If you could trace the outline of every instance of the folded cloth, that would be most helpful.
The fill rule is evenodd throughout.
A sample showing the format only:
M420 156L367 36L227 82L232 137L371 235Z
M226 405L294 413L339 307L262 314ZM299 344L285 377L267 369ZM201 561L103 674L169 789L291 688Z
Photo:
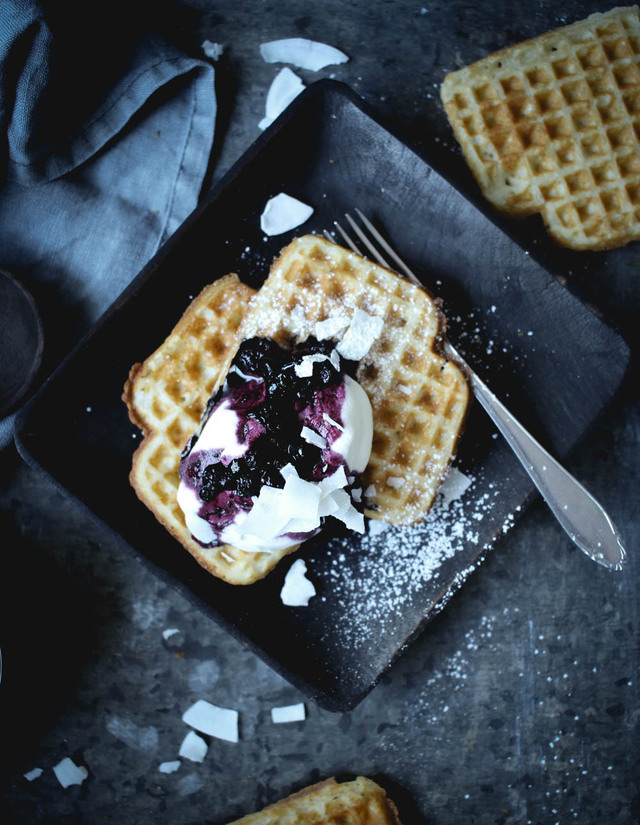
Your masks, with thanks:
M52 0L1 0L0 5L0 266L18 278L32 294L42 316L45 338L43 373L50 372L197 205L210 160L216 117L213 66L204 59L194 57L152 28L160 15L161 1L150 7L135 0L111 0L98 9L93 3ZM0 449L11 442L13 415L0 421Z

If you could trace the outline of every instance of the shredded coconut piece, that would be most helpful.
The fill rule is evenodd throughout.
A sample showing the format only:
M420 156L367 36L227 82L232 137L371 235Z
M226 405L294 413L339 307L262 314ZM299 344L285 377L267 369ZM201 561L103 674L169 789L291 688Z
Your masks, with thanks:
M222 56L225 47L221 44L215 43L207 39L202 44L202 48L205 55L212 60L216 61Z
M231 742L238 742L238 711L219 707L203 699L196 701L183 715L182 720L188 725L203 733Z
M263 232L269 236L278 235L294 229L307 221L314 211L312 207L285 193L281 192L268 200L260 219L260 225Z
M439 492L442 496L446 505L459 498L464 494L471 484L471 480L459 470L455 467L451 465L440 487Z
M403 487L407 480L403 477L388 476L386 480L386 484L391 487L395 489L399 489Z
M72 785L80 785L88 776L88 771L86 767L82 766L78 766L67 756L52 768L58 780L63 787L66 788Z
M276 75L268 91L265 106L265 116L258 124L261 130L266 129L290 104L305 88L305 86L301 79L290 69L285 67Z
M166 761L161 763L158 767L159 772L168 774L176 772L180 768L181 764L180 760L175 760L171 761Z
M357 361L362 360L367 354L375 341L381 333L384 323L383 318L370 315L361 309L356 308L348 328L335 348L344 359Z
M302 703L291 705L271 708L271 715L273 723L286 723L290 722L303 721L306 717L305 705Z
M281 591L281 599L284 604L288 606L307 606L311 598L317 594L313 583L306 578L307 566L303 559L297 559L291 566L285 577L284 585Z
M194 762L203 762L208 750L207 744L203 738L198 735L195 731L190 731L184 738L179 751L179 756Z
M317 71L329 65L341 64L348 61L348 56L334 47L319 42L301 38L289 38L263 43L260 47L260 53L264 60L269 63L281 62L291 64L303 69Z

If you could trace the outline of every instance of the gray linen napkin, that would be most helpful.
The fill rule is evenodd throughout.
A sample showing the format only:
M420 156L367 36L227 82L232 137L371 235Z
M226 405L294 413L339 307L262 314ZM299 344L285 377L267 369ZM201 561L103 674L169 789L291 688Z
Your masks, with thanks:
M210 159L216 116L213 66L201 58L195 58L150 28L163 3L110 2L97 12L95 4L53 0L2 0L0 7L0 264L29 289L42 316L45 335L43 373L50 372L197 205ZM0 449L11 443L14 414L0 421Z

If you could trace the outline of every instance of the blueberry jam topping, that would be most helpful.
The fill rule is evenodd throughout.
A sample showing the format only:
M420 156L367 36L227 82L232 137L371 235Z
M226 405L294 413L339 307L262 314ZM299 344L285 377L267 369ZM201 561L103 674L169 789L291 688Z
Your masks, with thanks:
M250 511L263 486L282 488L286 485L280 470L287 465L293 465L300 477L310 481L319 481L333 474L346 460L331 447L343 433L342 410L345 399L345 374L353 373L357 364L340 359L331 342L321 342L311 338L289 350L266 338L253 338L242 342L223 385L208 403L204 422L219 414L232 415L235 444L200 450L195 436L189 441L181 457L180 472L182 483L194 489L200 503L199 516L208 521L218 537L223 529L234 521L240 511Z

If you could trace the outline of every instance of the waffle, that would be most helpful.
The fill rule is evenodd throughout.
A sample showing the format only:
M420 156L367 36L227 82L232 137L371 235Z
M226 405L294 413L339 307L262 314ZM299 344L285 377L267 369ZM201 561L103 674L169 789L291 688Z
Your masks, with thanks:
M227 352L235 351L239 338L239 328L254 290L240 283L236 275L227 275L204 289L193 301L163 344L141 364L132 367L123 395L132 422L143 430L144 438L133 457L130 481L137 495L169 531L210 573L232 584L246 584L264 576L275 566L284 553L247 553L229 546L203 547L191 537L176 499L179 482L179 461L183 449L197 427L208 400L214 388L224 376L223 367Z
M357 309L384 319L383 331L358 366L356 377L371 401L374 425L372 453L364 476L366 515L400 525L421 521L429 509L455 450L468 404L468 384L460 369L433 350L444 320L436 302L423 290L400 276L319 237L310 235L294 240L277 258L265 283L257 293L240 283L235 275L228 275L206 288L194 300L167 339L148 359L132 368L123 395L132 421L143 430L144 440L134 454L130 480L138 496L200 564L216 576L232 584L249 584L265 576L293 548L272 552L246 552L230 546L203 547L190 536L177 500L180 456L189 438L199 429L208 398L221 386L242 339L258 336L272 338L284 346L316 334L316 322L345 317L349 323Z
M440 95L457 141L485 197L502 213L519 218L539 212L551 237L561 245L575 250L599 250L621 246L640 237L640 17L636 6L591 15L583 20L497 52L461 70L445 75Z
M396 807L379 785L366 777L359 777L353 781L337 783L335 779L330 779L307 788L259 811L236 820L228 825L344 825L401 825Z
M355 377L368 395L372 406L374 428L372 454L362 479L367 492L365 515L403 526L422 520L430 508L457 445L468 403L468 384L460 368L433 350L445 320L435 300L423 289L396 274L318 236L306 235L291 242L275 261L268 278L253 300L242 328L242 338L269 337L284 344L294 338L301 340L315 334L316 322L343 316L352 317L356 308L384 319L383 331L359 365Z

